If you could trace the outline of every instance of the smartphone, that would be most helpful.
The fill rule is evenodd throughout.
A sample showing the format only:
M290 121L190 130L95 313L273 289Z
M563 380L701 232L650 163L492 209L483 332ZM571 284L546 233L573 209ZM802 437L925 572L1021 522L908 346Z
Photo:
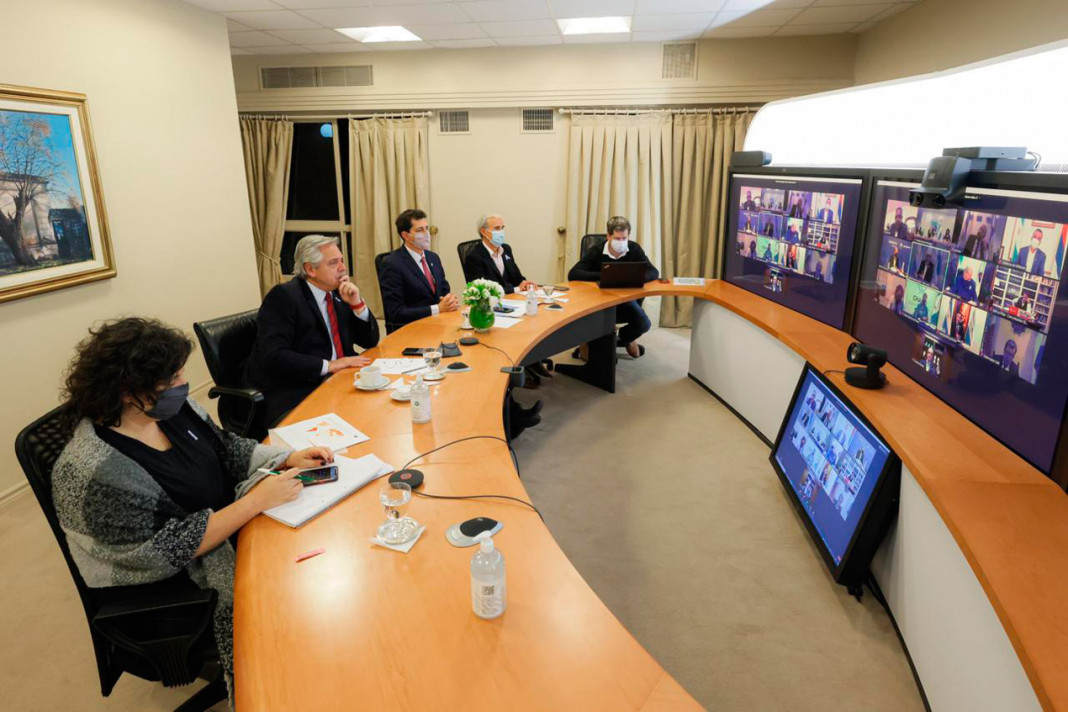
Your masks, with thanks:
M425 348L413 347L409 347L402 350L402 355L407 356L421 356L426 350Z
M301 470L300 475L313 478L313 481L305 482L303 486L311 486L331 482L338 481L338 467L335 465L325 466L325 467Z

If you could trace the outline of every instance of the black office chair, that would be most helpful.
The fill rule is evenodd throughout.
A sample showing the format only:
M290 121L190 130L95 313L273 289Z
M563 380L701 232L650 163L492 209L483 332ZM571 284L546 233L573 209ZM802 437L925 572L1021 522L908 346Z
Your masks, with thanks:
M468 272L467 267L467 258L471 251L477 247L482 242L481 238L462 242L457 245L457 250L461 265L464 274L465 282L472 282L476 277Z
M259 422L265 395L259 390L245 385L243 372L245 364L256 342L258 309L196 323L193 325L214 383L208 394L210 398L219 397L218 413L223 428L240 435L261 441L267 434L267 424Z
M581 259L590 249L599 244L603 247L606 237L604 234L587 234L582 238L580 248L579 258Z
M385 311L385 301L381 291L382 273L382 268L385 260L391 253L387 252L376 255L374 260L375 264L381 301L383 306L383 313L382 317L386 327L386 333L389 334L401 327L401 326L388 321Z
M108 589L93 589L87 586L72 558L52 501L52 475L55 462L71 437L71 428L65 423L60 406L31 423L18 434L15 444L16 455L51 528L77 589L89 626L103 696L107 698L124 672L171 687L189 684L199 677L211 681L178 708L179 712L204 711L227 697L211 622L218 595L215 591L199 589L190 581L188 590L155 593L160 589L152 584L146 586L147 595L139 596L132 590L130 600L100 604L100 592Z

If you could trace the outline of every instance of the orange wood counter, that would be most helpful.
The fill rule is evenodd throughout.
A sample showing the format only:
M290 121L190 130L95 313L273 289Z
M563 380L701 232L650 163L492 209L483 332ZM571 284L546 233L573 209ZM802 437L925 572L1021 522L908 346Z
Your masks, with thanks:
M297 531L260 516L241 531L235 586L235 676L239 711L287 709L483 709L684 710L700 708L618 622L578 574L535 513L520 505L491 500L453 501L414 499L408 513L428 527L409 555L374 548L368 540L384 515L371 485ZM1044 709L1068 711L1068 616L1062 602L1068 590L1068 498L1054 483L896 369L887 366L888 388L872 392L846 387L839 374L831 376L887 440L919 482L958 543L1003 624ZM432 423L412 425L408 404L392 402L385 392L355 392L350 369L334 375L288 417L290 423L333 410L372 438L348 451L350 457L373 453L398 467L417 454L466 435L504 436L501 412L507 378L497 370L507 362L500 352L474 345L461 357L474 371L450 375L434 390ZM821 370L844 368L848 335L726 283L710 282L705 288L652 284L637 290L598 290L593 284L573 283L563 312L545 311L506 330L496 329L480 338L518 360L542 339L568 322L638 295L689 295L718 303L770 333ZM424 490L437 494L505 494L529 500L503 442L475 439L433 454L415 464L428 475ZM501 619L483 622L471 613L468 568L472 550L452 548L443 538L446 526L482 514L506 523L496 539L508 563L508 609ZM368 356L399 357L403 348L456 340L460 316L454 313L424 319L388 336ZM296 565L295 556L320 546L327 553Z

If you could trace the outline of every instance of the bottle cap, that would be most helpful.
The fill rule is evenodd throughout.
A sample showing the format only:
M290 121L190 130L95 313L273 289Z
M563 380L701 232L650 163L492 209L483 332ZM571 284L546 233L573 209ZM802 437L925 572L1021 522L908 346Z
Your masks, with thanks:
M481 553L491 553L494 549L494 542L492 538L492 533L489 531L484 531L472 538L481 544Z

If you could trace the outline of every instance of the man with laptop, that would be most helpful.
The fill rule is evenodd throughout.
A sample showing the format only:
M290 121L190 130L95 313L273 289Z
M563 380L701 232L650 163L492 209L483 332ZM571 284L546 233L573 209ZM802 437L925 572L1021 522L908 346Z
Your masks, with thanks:
M659 278L659 272L650 262L638 243L630 240L631 225L625 217L617 216L609 219L607 223L607 239L603 245L596 245L586 252L569 272L568 280L598 282L601 287L636 287ZM618 342L632 358L637 358L646 353L644 347L636 343L637 339L651 328L650 320L636 299L616 306L616 321L625 324L620 330Z

